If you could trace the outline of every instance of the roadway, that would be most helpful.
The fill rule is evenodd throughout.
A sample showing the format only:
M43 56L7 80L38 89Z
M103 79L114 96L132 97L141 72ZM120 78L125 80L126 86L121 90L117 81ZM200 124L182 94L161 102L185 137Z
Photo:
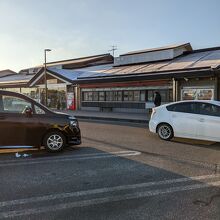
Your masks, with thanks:
M80 121L83 142L82 146L69 147L60 154L47 154L44 149L24 152L20 151L21 156L25 153L32 154L27 157L16 158L15 153L19 150L0 150L0 175L1 179L0 198L0 219L90 219L94 220L99 219L172 219L220 219L220 143L215 143L178 139L168 142L160 140L156 135L149 133L147 126L139 124L86 121Z

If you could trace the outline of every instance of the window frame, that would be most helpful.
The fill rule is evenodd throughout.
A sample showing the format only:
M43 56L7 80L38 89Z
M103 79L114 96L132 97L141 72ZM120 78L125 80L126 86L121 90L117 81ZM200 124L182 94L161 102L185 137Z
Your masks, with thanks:
M32 100L27 99L26 97L14 95L15 94L1 94L0 96L2 111L0 113L3 114L17 114L21 115L24 113L20 112L10 111L5 111L4 107L3 98L5 96L9 97L13 97L17 99L23 100L28 103L30 103L30 105L32 109L33 113L35 113L34 105Z
M197 103L197 108L196 108L198 113L196 114L202 115L214 117L220 117L220 112L219 115L214 115L216 114L210 115L212 114L206 114L202 112L201 111L201 107L200 109L199 105L206 105L213 106L220 109L220 106L216 105L212 103L202 102L197 102L196 105Z
M191 114L198 114L197 107L195 102L184 102L180 103L176 103L166 106L167 111L172 112L180 113ZM190 104L195 106L193 107L194 109L192 112L190 111L185 112L187 111L178 111L174 110L173 111L174 107L184 106L182 105L187 105ZM180 109L184 109L182 108L180 107Z

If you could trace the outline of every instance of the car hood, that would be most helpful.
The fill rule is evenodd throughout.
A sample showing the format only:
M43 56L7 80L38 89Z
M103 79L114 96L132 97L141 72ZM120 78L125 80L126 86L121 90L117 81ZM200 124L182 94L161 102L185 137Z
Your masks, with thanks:
M62 116L67 118L72 117L70 118L77 119L75 117L66 113L54 111L54 112L56 115L60 115L62 118Z

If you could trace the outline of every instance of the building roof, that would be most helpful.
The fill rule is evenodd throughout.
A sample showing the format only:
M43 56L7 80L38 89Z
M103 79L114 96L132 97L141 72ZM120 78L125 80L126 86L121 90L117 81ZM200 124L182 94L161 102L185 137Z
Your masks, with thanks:
M220 70L220 50L219 46L214 48L209 48L198 50L193 51L189 51L171 60L167 60L151 62L147 63L138 63L130 65L113 66L113 63L109 63L101 65L100 64L96 65L86 66L73 69L64 69L57 67L53 66L49 66L47 69L48 74L53 78L54 77L64 82L69 83L81 83L88 82L86 83L97 81L113 80L116 82L118 79L123 80L128 80L141 79L141 77L150 79L168 77L168 78L177 77L191 76L208 75L212 74L213 70ZM16 84L22 83L24 84L28 82L28 85L33 86L41 82L44 76L44 68L41 68L37 74L33 75L21 73L19 74L13 74L6 76L0 78L0 87L6 84ZM89 60L94 58L83 58L83 60ZM77 59L73 59L71 62L75 60L82 60L82 58ZM94 64L94 60L91 62Z
M77 80L80 76L80 78L85 77L96 77L101 76L112 75L108 73L104 73L104 72L112 67L112 65L106 65L104 66L94 66L90 68L82 68L73 70L61 69L54 68L50 67L47 69L50 71L58 74L61 75L66 78L72 80Z
M103 72L111 68L112 68L112 64L107 64L109 65L101 65L84 68L76 69L75 70L61 69L53 67L49 67L47 68L47 72L48 74L60 79L61 80L67 83L71 83L78 80L78 78L94 77L112 75L109 73L105 73ZM43 69L37 73L29 82L30 86L33 86L37 84L44 75Z
M30 81L33 76L34 75L18 74L13 74L15 75L10 75L3 77L0 78L0 87L12 86L12 85L16 87L16 86L19 87L21 86L19 85L26 86L29 81Z
M196 69L207 68L214 69L220 67L220 48L216 50L212 50L212 48L208 49L210 50L206 49L205 51L196 51L191 53L185 54L172 60L154 62L142 64L137 64L120 66L116 66L109 70L106 70L105 73L118 74L126 74L143 73L160 72L175 71L179 70Z
M88 77L84 78L80 77L77 79L79 84L83 83L114 82L121 81L142 80L146 79L150 80L159 79L165 79L191 77L202 77L213 76L216 74L215 70L219 70L220 70L220 47L214 48L208 48L200 50L193 51L168 61L160 61L142 64L138 64L119 66L115 66L111 69L104 71L104 73L112 74L110 76L100 77ZM218 71L218 75L220 72Z
M74 59L64 60L53 62L46 63L48 64L46 65L50 67L55 66L62 66L64 70L65 69L72 69L81 68L89 66L100 65L111 63L113 63L114 59L111 54L99 54L101 55L97 55L84 57Z
M3 77L16 74L17 73L9 69L5 69L7 70L1 70L0 73L0 78Z
M151 52L160 51L166 50L173 49L181 47L186 47L188 51L192 51L192 48L190 43L185 43L183 44L175 44L162 47L148 49L133 51L120 55L120 56L124 56L138 54Z
M202 73L207 72L213 69L219 68L220 64L220 48L215 49L211 48L210 49L202 50L195 51L178 57L172 60L166 61L161 61L144 64L138 64L123 66L112 66L112 64L94 66L90 67L80 68L74 70L60 69L53 67L48 67L48 73L66 82L71 83L83 82L91 80L92 81L102 79L103 81L106 80L119 78L124 79L139 77L148 75L151 78L164 76L164 75L172 77L177 75L178 77L182 74L187 72L193 76L197 73ZM40 71L36 76L32 78L29 84L32 86L36 85L43 76L43 71Z
M137 81L148 80L165 80L163 79L170 80L174 78L177 79L189 78L202 77L212 77L216 76L216 72L214 71L210 71L210 69L206 68L202 69L195 69L180 71L176 71L168 72L170 71L164 72L156 72L137 74L128 74L116 75L114 74L109 76L101 77L96 77L78 78L77 80L77 84L88 84L93 83L98 84L96 83L119 82Z

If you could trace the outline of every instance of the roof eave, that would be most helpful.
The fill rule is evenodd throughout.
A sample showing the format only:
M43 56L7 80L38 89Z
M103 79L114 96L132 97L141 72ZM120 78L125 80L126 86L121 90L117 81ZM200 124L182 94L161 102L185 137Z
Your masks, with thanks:
M102 77L93 78L87 79L89 78L83 79L79 79L72 83L84 84L96 82L117 82L124 81L141 80L145 79L146 80L154 80L171 79L175 78L176 79L180 79L186 77L191 78L198 77L215 76L215 73L211 71L209 70L211 69L201 69L203 70L194 71L170 72L162 73L154 74L156 73L151 74L147 73L143 74L121 75L119 78L118 76Z
M29 81L28 85L31 87L35 86L39 80L43 77L44 73L44 68L43 68ZM72 80L69 79L49 69L46 70L46 71L56 78L61 80L62 81L70 83L72 83Z

